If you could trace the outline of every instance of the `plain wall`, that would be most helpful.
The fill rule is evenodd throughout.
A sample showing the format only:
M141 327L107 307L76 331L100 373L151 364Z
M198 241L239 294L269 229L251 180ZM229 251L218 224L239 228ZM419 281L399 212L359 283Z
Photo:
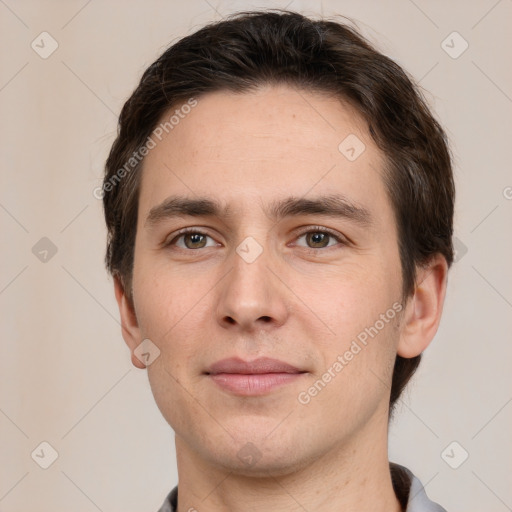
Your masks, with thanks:
M104 163L116 131L117 115L146 67L173 41L232 11L263 7L287 8L314 15L342 14L356 20L361 30L385 53L404 66L426 91L427 98L450 137L454 156L457 191L455 226L459 259L450 272L444 315L438 332L399 407L390 432L390 459L408 466L422 481L430 497L451 511L512 511L511 459L512 377L510 370L512 350L512 176L510 162L512 131L512 4L511 0L433 1L408 0L364 1L158 1L4 1L0 2L0 143L1 147L0 232L2 247L0 278L1 343L0 378L0 510L6 512L156 511L177 480L173 433L154 404L145 371L134 368L121 334L112 281L104 270L105 231L101 202L93 196L93 189L101 184ZM48 469L42 469L31 456L44 440L54 447L59 457ZM45 30L59 43L56 51L44 60L30 45ZM457 470L448 465L445 450L455 440L458 444L448 458L460 460L463 448L470 456ZM463 43L455 31L470 45L457 59L446 53L446 38L453 54ZM52 47L46 35L45 51ZM47 261L39 260L48 249Z

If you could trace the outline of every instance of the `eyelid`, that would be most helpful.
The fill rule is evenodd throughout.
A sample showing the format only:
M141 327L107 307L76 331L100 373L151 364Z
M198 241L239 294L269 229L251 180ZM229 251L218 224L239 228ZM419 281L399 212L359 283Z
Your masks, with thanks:
M340 233L324 226L310 225L302 228L296 233L295 240L300 237L309 233L325 233L336 239L339 245L345 246L351 244L351 240ZM180 237L189 233L198 233L209 237L213 240L215 238L208 233L208 229L200 226L192 226L181 229L164 240L161 245L163 248L172 246L176 247L176 242ZM338 248L336 244L332 246L320 247L309 247L297 246L306 251L315 253L322 252L327 252L330 250ZM199 249L184 249L181 247L177 247L177 250L192 252L199 250ZM206 249L209 247L201 247L200 249Z
M311 232L322 232L330 234L337 238L341 241L345 240L349 241L342 234L332 229L323 226L317 225L309 225L299 229L298 235L300 235Z
M175 246L177 241L180 237L189 233L197 233L205 235L214 240L213 236L208 233L208 229L198 226L193 226L191 227L183 228L174 233L168 237L166 237L161 245L165 247L173 245ZM191 251L191 249L187 249Z
M349 239L340 233L329 228L316 225L309 225L302 228L296 233L295 239L312 232L314 233L319 232L328 234L337 240L339 244L346 245L351 243ZM202 234L214 239L208 232L209 229L198 226L193 226L191 227L183 228L165 239L161 246L165 247L175 245L176 242L180 237L189 233L197 233ZM303 247L303 249L310 251L322 251L324 252L330 248L334 248L336 246L327 246L323 248L315 248ZM193 251L193 249L183 249L186 250Z
M297 238L309 233L317 233L315 232L325 233L331 236L337 240L340 244L345 245L349 245L351 242L347 237L336 231L322 226L315 225L311 225L305 227L298 232L296 238ZM311 251L321 251L326 252L327 250L335 248L337 246L327 246L323 248L315 248L303 247L303 249Z

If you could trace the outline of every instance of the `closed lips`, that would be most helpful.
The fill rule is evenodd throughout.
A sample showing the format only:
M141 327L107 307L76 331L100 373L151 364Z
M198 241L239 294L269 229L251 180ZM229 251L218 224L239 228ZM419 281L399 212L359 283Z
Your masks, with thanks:
M245 361L239 358L231 358L220 360L209 367L205 373L210 375L214 375L223 373L232 374L258 374L281 373L287 373L296 374L305 372L296 367L276 359L263 357L252 361Z

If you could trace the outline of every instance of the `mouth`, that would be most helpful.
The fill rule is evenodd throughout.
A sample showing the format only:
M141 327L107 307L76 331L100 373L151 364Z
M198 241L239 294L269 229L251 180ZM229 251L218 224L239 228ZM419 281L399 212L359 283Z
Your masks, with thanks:
M274 359L262 357L252 361L247 361L237 358L230 358L219 361L209 367L205 374L218 386L224 390L236 395L243 396L256 396L266 394L278 388L294 382L302 377L307 371L302 370L285 362Z

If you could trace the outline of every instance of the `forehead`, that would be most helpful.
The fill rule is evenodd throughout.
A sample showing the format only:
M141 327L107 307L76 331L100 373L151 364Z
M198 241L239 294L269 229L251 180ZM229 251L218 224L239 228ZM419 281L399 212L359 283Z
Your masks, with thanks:
M238 95L224 90L198 97L196 107L179 109L188 102L176 105L162 117L161 123L172 120L158 137L152 136L155 146L144 159L139 207L139 221L144 222L150 210L171 195L209 197L230 207L230 212L247 212L267 199L272 202L284 197L302 197L341 193L354 203L376 207L390 210L382 179L383 156L371 139L366 124L354 108L336 98L305 91L299 91L286 86L270 86Z

